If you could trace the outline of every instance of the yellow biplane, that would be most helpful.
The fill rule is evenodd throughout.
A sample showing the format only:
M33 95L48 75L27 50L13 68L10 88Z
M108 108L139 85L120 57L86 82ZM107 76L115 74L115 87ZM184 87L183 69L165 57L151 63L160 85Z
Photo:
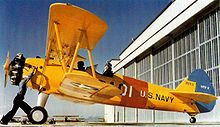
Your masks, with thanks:
M44 108L48 98L52 94L62 99L79 103L86 103L90 104L97 103L122 106L146 109L160 110L182 112L186 112L191 116L190 121L192 123L196 122L195 115L201 113L211 111L215 105L216 96L211 81L205 72L199 69L190 74L177 88L176 90L169 89L164 87L117 74L111 76L107 76L97 73L95 69L92 57L92 51L95 47L106 31L108 27L105 22L95 15L81 8L69 4L59 3L55 3L50 6L50 10L48 24L48 34L47 41L46 58L26 58L22 74L25 78L34 68L38 68L37 71L28 84L29 87L39 91L37 106L33 108L28 117L31 123L42 124L47 120L47 112ZM84 70L77 69L77 62L84 61L84 57L78 55L79 49L87 49L89 61L91 65ZM6 76L5 85L10 71L10 60L9 53L4 67Z

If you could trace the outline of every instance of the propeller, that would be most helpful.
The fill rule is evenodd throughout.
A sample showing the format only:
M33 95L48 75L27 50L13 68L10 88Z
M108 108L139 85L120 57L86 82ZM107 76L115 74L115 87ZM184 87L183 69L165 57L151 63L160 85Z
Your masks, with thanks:
M10 54L8 50L6 61L4 65L4 70L5 74L4 81L4 87L6 87L8 79L9 74L9 70L10 58Z

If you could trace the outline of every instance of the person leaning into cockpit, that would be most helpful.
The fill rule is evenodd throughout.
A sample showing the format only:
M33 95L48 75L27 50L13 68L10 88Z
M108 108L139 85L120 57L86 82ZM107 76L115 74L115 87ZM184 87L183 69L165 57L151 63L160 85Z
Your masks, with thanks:
M113 65L109 62L107 62L104 68L104 73L103 74L104 76L113 77L112 66Z

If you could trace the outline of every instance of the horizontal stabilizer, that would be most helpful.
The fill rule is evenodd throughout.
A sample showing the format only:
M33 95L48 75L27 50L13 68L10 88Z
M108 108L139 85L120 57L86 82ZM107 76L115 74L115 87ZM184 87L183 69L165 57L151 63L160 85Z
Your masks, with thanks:
M198 101L208 104L216 100L217 98L217 97L213 95L200 92L192 92L178 91L172 91L169 93L171 93L177 97L179 97L177 96L182 97L189 98L195 101Z

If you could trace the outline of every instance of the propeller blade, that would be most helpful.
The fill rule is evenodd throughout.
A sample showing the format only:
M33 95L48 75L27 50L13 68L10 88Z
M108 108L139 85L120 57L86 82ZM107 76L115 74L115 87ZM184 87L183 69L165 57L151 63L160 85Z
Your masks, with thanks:
M6 61L4 65L5 76L4 81L4 87L6 87L8 79L9 71L10 58L10 54L8 50Z
M5 73L4 85L4 89L6 87L8 79L8 75L6 74Z

